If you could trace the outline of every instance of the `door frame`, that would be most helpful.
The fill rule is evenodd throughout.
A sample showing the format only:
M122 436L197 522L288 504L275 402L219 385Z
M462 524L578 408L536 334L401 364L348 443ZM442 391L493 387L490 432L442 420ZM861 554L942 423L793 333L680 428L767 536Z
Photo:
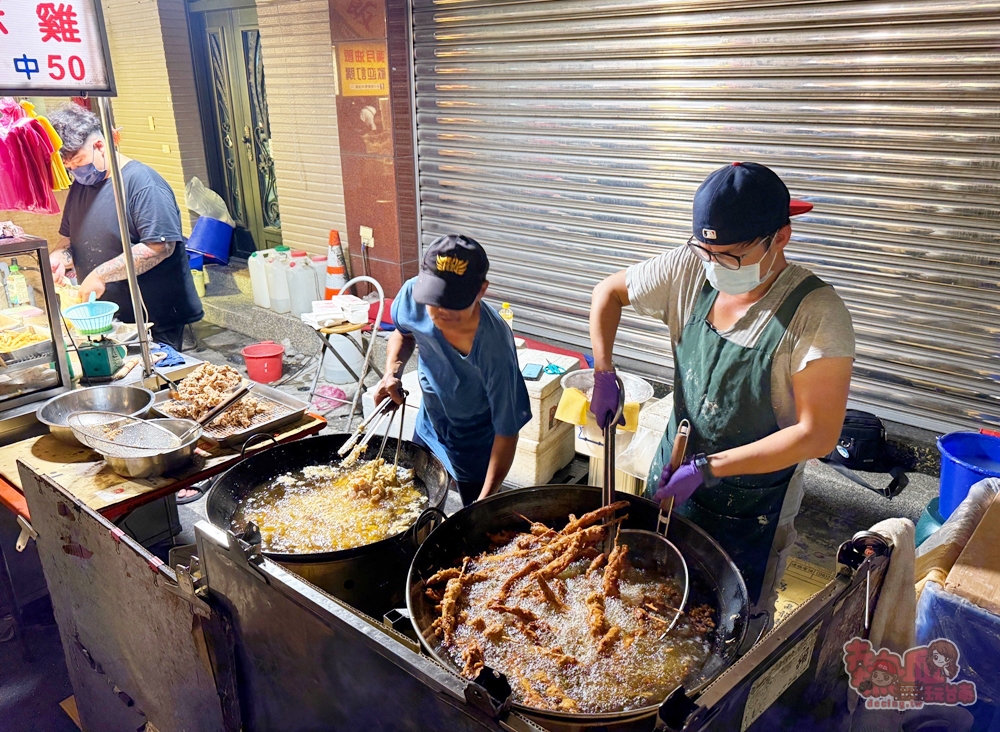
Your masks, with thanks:
M216 118L214 102L212 96L214 85L211 69L211 59L208 47L206 13L250 9L256 10L255 0L196 0L187 4L189 38L197 99L201 118L202 136L208 175L208 186L217 191L224 191L229 189L226 168L218 142L223 137ZM238 224L235 228L233 254L244 259L259 248L266 249L266 242L263 237L256 243L251 230ZM232 135L242 138L242 130L233 130ZM241 142L237 142L237 148L241 157L243 147ZM233 98L234 105L239 102Z

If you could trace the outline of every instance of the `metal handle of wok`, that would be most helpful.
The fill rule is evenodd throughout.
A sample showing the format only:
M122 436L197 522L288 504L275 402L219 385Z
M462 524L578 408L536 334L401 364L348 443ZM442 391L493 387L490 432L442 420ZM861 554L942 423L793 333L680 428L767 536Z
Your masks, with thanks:
M259 439L262 440L270 439L274 443L274 447L280 444L276 438L273 435L265 433L259 433L249 437L241 446L240 455L241 459L245 458L247 449L255 442Z
M432 506L425 509L416 520L411 529L411 538L414 548L418 548L427 537L422 540L420 538L420 532L424 529L426 524L433 522L431 532L443 523L447 519L447 515L444 511L437 507Z

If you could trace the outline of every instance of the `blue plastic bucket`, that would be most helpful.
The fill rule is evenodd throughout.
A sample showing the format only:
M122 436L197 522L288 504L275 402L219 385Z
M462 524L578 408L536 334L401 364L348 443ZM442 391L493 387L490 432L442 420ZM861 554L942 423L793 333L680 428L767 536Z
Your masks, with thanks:
M984 434L971 432L954 432L941 437L936 441L942 457L940 480L940 515L946 520L965 497L973 484L990 477L1000 477L1000 438Z
M233 228L228 224L219 220L203 216L198 219L186 244L186 248L190 251L201 253L209 260L223 264L228 264Z
M193 270L203 270L204 264L204 255L200 253L192 251L188 251L189 264L189 268Z

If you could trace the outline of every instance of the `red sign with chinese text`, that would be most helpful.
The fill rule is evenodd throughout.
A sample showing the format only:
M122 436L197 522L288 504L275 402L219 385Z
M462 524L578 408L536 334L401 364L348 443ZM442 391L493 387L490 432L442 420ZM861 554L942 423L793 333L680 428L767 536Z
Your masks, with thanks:
M50 2L46 0L0 0L0 95L52 95L115 94L99 0L71 0L67 2Z

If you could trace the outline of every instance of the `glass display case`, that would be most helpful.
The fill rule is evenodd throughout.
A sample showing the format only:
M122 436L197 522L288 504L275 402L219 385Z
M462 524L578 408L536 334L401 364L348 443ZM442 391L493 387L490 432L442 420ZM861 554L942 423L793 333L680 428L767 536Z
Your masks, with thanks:
M20 406L45 399L71 388L66 351L60 319L60 305L49 263L47 241L36 237L23 236L12 239L0 239L0 417Z

